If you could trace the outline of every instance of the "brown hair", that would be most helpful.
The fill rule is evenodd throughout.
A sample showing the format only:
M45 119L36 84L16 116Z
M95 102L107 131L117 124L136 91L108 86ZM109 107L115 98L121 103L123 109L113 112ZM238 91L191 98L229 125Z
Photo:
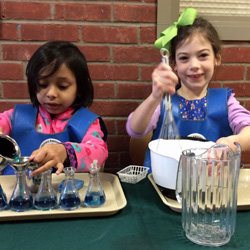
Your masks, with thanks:
M185 26L181 26L178 28L178 32L177 36L173 38L171 42L170 55L170 62L173 66L175 64L175 60L176 52L177 48L183 44L187 39L192 37L193 35L198 33L204 36L211 44L216 59L217 58L218 59L221 54L222 48L222 43L216 30L212 24L208 21L202 17L197 17L192 25Z

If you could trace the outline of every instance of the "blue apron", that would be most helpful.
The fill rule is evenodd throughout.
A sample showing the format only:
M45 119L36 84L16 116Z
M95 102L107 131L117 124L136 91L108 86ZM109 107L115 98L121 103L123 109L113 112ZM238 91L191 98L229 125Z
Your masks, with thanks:
M37 132L35 127L38 109L30 104L19 104L15 105L12 123L11 137L16 140L20 148L22 156L29 156L35 150L39 148L41 144L44 140L52 138L58 140L62 142L73 142L80 143L91 125L98 117L100 121L101 128L104 134L103 140L106 141L107 137L107 131L102 118L90 111L83 107L76 111L71 118L63 131L59 133L48 134ZM14 170L8 165L2 172L3 175L9 175L14 174Z
M233 134L228 121L228 105L227 107L228 98L227 96L228 88L217 88L213 89L208 89L207 96L207 109L206 116L204 120L185 120L180 117L179 100L176 92L172 97L172 110L175 122L179 132L180 136L186 137L191 134L198 133L204 136L207 140L216 142L220 138L229 136ZM164 112L163 101L161 104L161 111L159 119L157 124L157 128L154 130L153 135L151 140L155 140L159 138L159 135L164 116ZM144 165L145 166L149 167L151 172L151 166L150 151L148 147L145 158Z

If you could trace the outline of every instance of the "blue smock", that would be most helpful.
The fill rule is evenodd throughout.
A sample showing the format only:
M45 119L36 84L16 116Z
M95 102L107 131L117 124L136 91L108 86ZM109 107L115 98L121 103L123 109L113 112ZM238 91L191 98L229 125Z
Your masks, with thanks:
M17 104L15 106L13 115L11 136L17 143L21 151L21 156L29 156L35 150L39 148L42 142L48 139L55 139L61 142L73 142L80 143L91 125L98 117L100 121L101 128L104 134L103 140L106 141L107 135L107 131L104 123L101 117L83 107L76 111L70 119L63 132L57 133L49 134L38 132L35 128L38 110L39 109L31 104ZM9 175L14 174L13 168L8 165L2 172L3 175Z

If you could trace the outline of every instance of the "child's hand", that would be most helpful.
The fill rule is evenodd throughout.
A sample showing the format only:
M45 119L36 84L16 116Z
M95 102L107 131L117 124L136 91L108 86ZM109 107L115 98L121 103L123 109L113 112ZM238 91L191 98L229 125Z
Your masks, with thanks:
M227 145L234 151L238 150L237 149L237 146L233 143L236 142L236 136L234 135L231 136L219 138L216 142L216 144L222 144Z
M164 63L160 63L154 71L153 70L152 77L152 85L153 83L152 96L156 99L162 99L165 93L174 94L175 92L175 88L178 83L178 78L174 72L172 71L171 67L167 65Z
M51 168L52 167L56 167L57 169L56 174L60 174L63 170L64 169L64 165L63 164L67 157L67 153L65 148L64 145L60 144L48 144L34 151L33 151L30 157L30 161L31 160L38 164L39 168L31 173L31 176L37 175Z
M3 134L3 129L4 128L0 127L0 134Z

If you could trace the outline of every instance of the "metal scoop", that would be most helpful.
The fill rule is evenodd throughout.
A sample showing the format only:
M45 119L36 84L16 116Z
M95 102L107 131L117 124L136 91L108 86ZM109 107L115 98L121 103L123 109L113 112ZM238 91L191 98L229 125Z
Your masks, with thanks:
M16 141L8 135L0 134L0 171L2 171L7 165L20 160L21 154L20 149Z

